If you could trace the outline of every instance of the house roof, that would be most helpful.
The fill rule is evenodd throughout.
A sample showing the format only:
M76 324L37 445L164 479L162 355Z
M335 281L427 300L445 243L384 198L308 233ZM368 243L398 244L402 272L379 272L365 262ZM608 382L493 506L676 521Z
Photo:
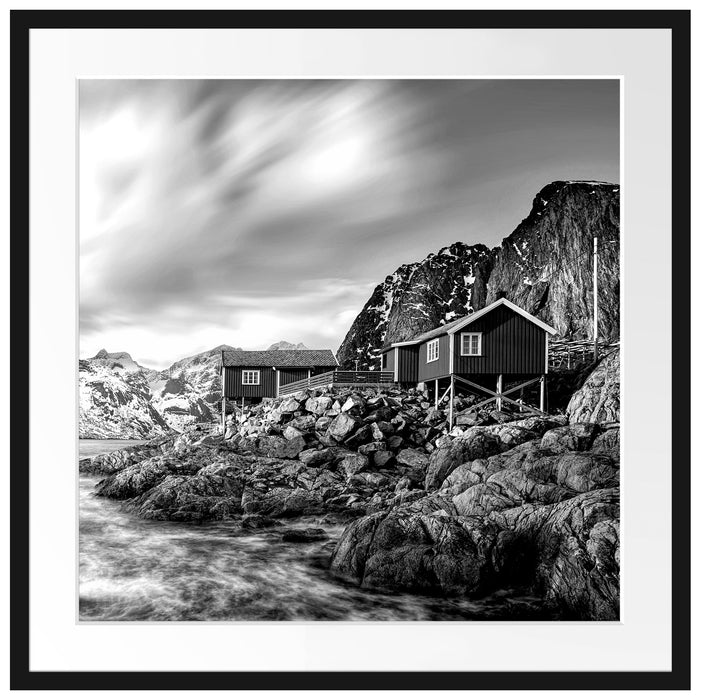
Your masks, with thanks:
M471 324L475 321L501 305L506 306L531 322L537 325L550 334L554 335L558 332L549 325L529 313L520 307L505 298L500 298L491 304L475 312L433 329L424 333L409 341L394 343L384 348L384 351L392 347L415 345L419 344L440 336L445 333L450 334L455 332Z
M261 367L265 366L278 367L336 367L338 364L331 350L295 350L271 350L253 351L239 350L221 351L222 365L228 367Z

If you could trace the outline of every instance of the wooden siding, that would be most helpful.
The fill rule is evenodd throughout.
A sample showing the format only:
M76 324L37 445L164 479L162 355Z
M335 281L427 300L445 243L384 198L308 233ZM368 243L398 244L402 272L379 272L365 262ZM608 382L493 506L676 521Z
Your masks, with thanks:
M425 342L418 346L417 364L418 372L418 381L426 381L439 377L448 375L450 370L449 365L449 335L445 333L439 336L439 355L438 359L430 363L426 361L427 357L427 343Z
M225 380L224 385L225 397L229 399L242 398L255 398L276 397L276 379L275 372L270 365L269 367L248 367L243 369L260 371L260 385L242 385L242 374L243 368L239 367L228 367L224 368L225 374Z
M418 383L418 346L400 346L398 350L399 368L397 381L400 383Z
M309 376L309 369L285 368L279 370L280 375L279 378L279 384L280 386L305 379Z
M454 373L462 375L499 374L536 375L545 373L546 331L505 306L501 306L455 333L454 354ZM465 356L460 354L462 332L482 332L481 356Z

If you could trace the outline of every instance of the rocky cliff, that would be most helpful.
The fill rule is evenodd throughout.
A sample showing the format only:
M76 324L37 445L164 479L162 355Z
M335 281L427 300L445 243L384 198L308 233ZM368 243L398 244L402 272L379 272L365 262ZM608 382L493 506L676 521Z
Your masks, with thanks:
M558 181L545 186L536 196L529 214L499 246L491 250L484 246L458 242L428 256L422 262L403 265L378 285L351 327L337 353L342 367L353 368L355 360L360 360L360 367L379 368L376 356L384 343L403 341L480 308L503 296L555 327L563 338L591 338L592 318L592 263L593 237L598 237L599 332L602 339L617 339L619 335L619 187L609 183Z

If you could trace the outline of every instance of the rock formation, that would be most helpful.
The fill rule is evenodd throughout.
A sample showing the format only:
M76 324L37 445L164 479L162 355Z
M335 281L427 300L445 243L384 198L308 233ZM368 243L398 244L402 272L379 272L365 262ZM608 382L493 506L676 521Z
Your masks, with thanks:
M569 422L565 416L521 416L474 411L473 425L447 428L447 402L436 409L422 391L393 389L381 390L309 390L260 404L230 417L225 437L197 430L80 462L80 470L104 476L96 491L99 496L123 501L125 508L141 518L184 521L231 520L243 528L265 527L275 519L317 515L342 518L348 522L329 559L332 573L364 588L421 592L429 595L482 596L504 588L523 587L541 595L550 613L564 619L614 620L619 618L619 426L613 423ZM313 542L324 539L325 532L292 528L286 541ZM472 410L472 399L456 398L459 415Z
M377 355L384 343L403 341L482 307L504 296L557 329L561 337L580 339L592 337L592 261L593 237L598 237L600 253L598 271L599 295L599 334L602 339L617 340L619 335L619 186L607 183L558 181L545 186L535 197L530 213L498 247L491 250L482 245L472 246L459 242L428 255L422 262L403 265L378 286L353 323L338 351L338 360L344 368L353 368L355 359L361 361L360 367L379 369Z
M618 349L602 359L579 390L572 397L566 410L571 422L580 422L584 421L601 422L620 421L620 359Z

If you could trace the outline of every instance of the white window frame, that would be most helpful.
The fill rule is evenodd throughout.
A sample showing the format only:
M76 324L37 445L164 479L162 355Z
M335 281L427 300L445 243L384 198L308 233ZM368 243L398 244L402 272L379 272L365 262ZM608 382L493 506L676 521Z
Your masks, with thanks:
M427 363L434 362L439 359L439 338L435 338L435 339L428 341L426 346L427 348Z
M462 332L461 335L461 341L460 354L463 356L482 356L482 332ZM472 336L478 337L478 348L476 353L472 353ZM466 336L470 339L468 343L468 352L464 352L464 343Z
M242 370L241 380L243 386L256 386L260 385L260 370ZM252 375L252 381L245 380L247 375Z

